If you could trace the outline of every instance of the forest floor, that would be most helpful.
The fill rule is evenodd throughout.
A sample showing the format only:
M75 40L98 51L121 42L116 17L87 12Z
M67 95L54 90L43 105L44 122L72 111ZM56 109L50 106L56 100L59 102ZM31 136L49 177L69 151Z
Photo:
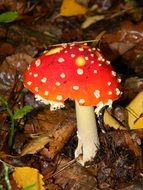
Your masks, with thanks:
M143 95L139 95L143 90L143 5L141 1L127 0L108 0L104 1L94 0L84 0L74 1L71 7L62 7L62 0L35 0L37 1L28 0L14 1L9 0L0 2L0 140L0 189L17 190L36 190L40 189L55 190L143 190L143 154L142 150L143 146ZM122 95L113 105L112 109L108 110L109 115L106 120L104 116L105 110L98 120L98 130L100 142L100 146L96 156L94 162L87 167L80 165L74 158L74 151L77 145L75 106L73 100L66 100L64 109L54 111L50 111L49 107L40 102L36 101L33 93L24 88L23 81L23 74L30 63L45 50L63 43L73 43L71 42L83 43L87 42L89 46L100 49L105 58L110 61L113 67L122 80L121 85ZM134 118L134 123L130 126L128 117L132 114ZM133 112L131 113L128 106L132 103ZM8 12L7 16L2 14ZM34 179L34 175L39 176Z

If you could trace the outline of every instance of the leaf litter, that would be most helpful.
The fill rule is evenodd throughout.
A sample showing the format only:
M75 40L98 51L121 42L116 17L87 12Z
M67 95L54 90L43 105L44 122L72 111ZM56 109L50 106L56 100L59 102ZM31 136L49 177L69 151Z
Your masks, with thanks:
M2 39L0 43L0 95L4 97L12 112L16 114L15 132L13 146L9 150L8 142L10 131L10 119L7 111L3 109L3 105L0 103L0 123L1 127L0 134L0 157L2 161L16 169L18 167L24 167L35 168L43 177L45 189L54 190L68 189L69 190L79 189L88 190L93 189L97 190L104 189L109 190L122 189L120 190L142 189L143 180L142 143L143 136L142 97L143 86L142 83L143 78L142 57L143 26L141 21L143 17L142 10L142 4L138 1L102 1L74 1L74 5L79 12L73 17L74 8L68 12L67 18L62 7L62 13L64 16L59 15L63 1L26 1L24 0L20 2L7 0L0 3L0 11L3 13L10 11L18 13L18 17L7 24L0 23L0 38ZM74 104L71 100L66 101L66 109L51 112L48 107L39 102L36 102L33 95L25 90L23 86L23 73L26 68L36 56L42 53L45 49L49 49L54 45L74 41L88 41L92 47L100 48L105 57L110 60L112 65L115 69L122 79L122 97L114 104L112 109L106 109L99 121L98 127L101 146L93 163L88 167L83 167L74 160L74 151L77 145L76 126ZM13 171L9 171L9 179L13 190L18 188L19 184L12 177ZM0 184L3 189L7 189L7 185L4 179L4 167L0 166L1 176ZM26 106L32 106L33 108L30 113L20 112L17 110L22 110ZM80 13L81 6L84 7L84 12ZM27 178L30 178L30 174L27 174ZM84 22L86 27L82 27Z

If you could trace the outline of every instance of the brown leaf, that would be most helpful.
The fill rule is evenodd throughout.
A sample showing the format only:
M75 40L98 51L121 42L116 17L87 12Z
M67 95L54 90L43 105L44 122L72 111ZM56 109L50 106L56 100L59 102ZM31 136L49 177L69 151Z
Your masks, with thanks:
M142 23L136 24L134 24L128 21L123 21L118 28L114 29L114 32L108 33L105 34L104 37L101 42L106 51L104 53L110 60L115 58L120 55L124 55L124 57L128 60L133 61L137 54L143 50L142 46L143 40L143 25Z
M65 126L55 132L53 135L54 138L49 141L49 148L47 149L48 148L42 149L44 150L40 153L43 155L51 159L53 159L58 152L60 152L60 151L65 145L74 133L76 129L76 125L71 123L65 123Z
M132 150L134 152L137 157L141 157L141 149L139 145L138 145L136 141L135 143L135 139L134 141L132 137L129 133L125 133L125 140L131 151Z
M55 175L55 179L55 183L58 184L64 189L64 185L66 184L66 189L73 190L80 190L78 189L87 190L98 190L97 186L97 182L96 177L89 172L86 168L81 166L80 164L72 162L71 160L71 163L68 159L64 158L60 158L63 160L60 160L59 165L56 172L55 173L57 172L57 175ZM64 168L63 170L60 168Z

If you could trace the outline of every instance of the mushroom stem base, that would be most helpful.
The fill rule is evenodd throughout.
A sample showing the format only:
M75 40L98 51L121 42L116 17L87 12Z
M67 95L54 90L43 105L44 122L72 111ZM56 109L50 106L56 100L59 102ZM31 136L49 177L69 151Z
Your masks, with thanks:
M97 129L96 120L95 116L94 107L90 106L80 106L77 101L75 104L76 106L77 127L78 145L75 151L75 158L80 157L78 156L82 155L78 161L79 162L83 165L85 165L86 162L93 161L94 158L98 149L100 143L99 142L98 134Z

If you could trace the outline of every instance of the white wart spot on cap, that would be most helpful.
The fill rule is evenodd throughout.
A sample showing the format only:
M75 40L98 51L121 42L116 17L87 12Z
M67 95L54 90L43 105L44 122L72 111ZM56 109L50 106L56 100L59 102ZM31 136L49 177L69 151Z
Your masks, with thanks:
M75 54L71 54L71 57L74 58L75 56Z
M79 105L80 103L81 105L85 103L85 99L80 99L79 101Z
M66 51L65 49L64 53L68 53L67 49Z
M96 106L95 113L98 115L100 111L104 106L104 104L101 100Z
M94 95L97 99L100 98L101 94L100 96L100 90L95 90L94 93Z
M108 102L105 104L110 106L108 107L112 107L112 103L113 103L112 99L108 99Z
M47 78L45 77L44 76L41 80L42 83L46 83L47 82Z
M91 52L93 50L90 48L88 48L88 51Z
M35 87L35 91L38 92L39 90L39 88L37 87Z
M110 65L110 61L107 60L106 63L108 65Z
M45 91L44 94L46 96L48 96L49 92L47 91Z
M41 63L41 60L39 59L38 58L35 62L36 67L39 67Z
M110 91L109 90L108 95L112 95L112 91Z
M106 83L108 84L106 85L111 86L112 83L110 81Z
M29 75L32 75L32 72L29 72Z
M121 93L121 91L117 88L114 90L116 91L116 95L120 95Z
M77 74L80 75L82 75L84 73L83 69L79 68L77 70Z
M30 70L30 66L28 66L27 70Z
M83 51L85 50L81 47L80 46L79 51Z
M87 61L90 59L86 56L85 59Z
M58 59L59 64L60 63L63 63L65 61L64 58L63 59L62 57Z
M61 78L65 78L66 77L65 73L61 73L60 76Z
M38 77L38 76L37 72L36 74L33 75L35 79L36 78Z
M73 86L72 88L75 90L79 90L79 86Z
M62 43L62 47L65 48L66 48L68 44L66 43Z
M60 101L64 98L60 95L59 95L55 98Z
M27 84L28 85L30 86L32 83L31 81L28 81Z
M97 74L97 70L94 70L93 73L96 74Z
M94 60L92 60L91 63L92 65L94 62Z
M92 53L89 55L92 57L94 57L94 54Z
M103 59L100 57L98 57L98 61L101 61Z
M117 80L120 84L121 82L121 78L118 78Z
M59 82L54 83L57 85L55 86L60 86L62 84Z
M111 73L114 77L115 76L117 75L115 71L111 71Z
M100 67L103 65L100 63L97 65Z

